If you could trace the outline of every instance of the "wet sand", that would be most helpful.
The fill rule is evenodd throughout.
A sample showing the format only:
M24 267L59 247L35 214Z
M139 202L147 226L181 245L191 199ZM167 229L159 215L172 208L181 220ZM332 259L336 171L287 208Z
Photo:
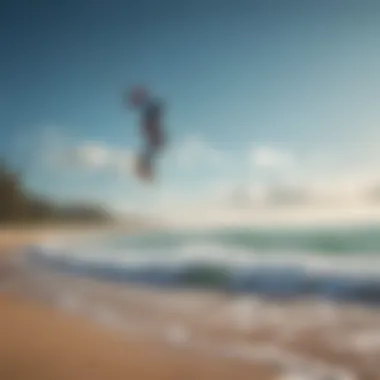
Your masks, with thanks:
M0 379L50 379L54 380L67 379L92 379L167 379L271 379L267 371L258 369L250 365L192 354L168 348L153 342L143 342L109 333L79 317L71 317L18 297L2 296L0 300L0 332L1 336L0 351Z
M0 233L0 379L8 380L53 380L142 379L176 379L180 380L203 379L244 379L271 380L276 378L274 370L266 365L259 365L223 357L218 357L200 352L184 350L156 339L151 339L134 333L134 328L128 332L112 329L93 320L85 314L67 312L67 307L57 307L55 290L65 290L70 283L74 285L71 289L74 295L78 294L72 279L67 279L66 283L56 280L52 277L45 277L23 268L15 249L24 244L34 243L43 237L49 236L52 231L36 230L8 229ZM49 300L48 294L55 296Z
M332 302L307 299L295 301L284 301L264 300L253 296L233 295L225 293L152 289L147 287L108 283L47 272L40 269L21 271L10 289L16 294L22 294L41 303L60 310L70 315L84 317L125 339L160 347L165 350L175 348L179 354L195 358L194 366L198 361L232 363L236 368L243 367L256 379L319 380L378 380L380 376L378 362L380 358L380 315L378 310L358 305L346 304L339 305Z

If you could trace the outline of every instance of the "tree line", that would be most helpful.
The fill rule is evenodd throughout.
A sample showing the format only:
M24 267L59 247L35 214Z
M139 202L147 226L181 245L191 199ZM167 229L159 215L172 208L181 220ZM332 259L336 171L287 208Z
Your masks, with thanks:
M105 210L95 205L76 204L64 205L58 203L33 194L27 190L21 174L10 167L5 160L0 160L0 224L14 223L55 222L99 222L108 221L112 218Z

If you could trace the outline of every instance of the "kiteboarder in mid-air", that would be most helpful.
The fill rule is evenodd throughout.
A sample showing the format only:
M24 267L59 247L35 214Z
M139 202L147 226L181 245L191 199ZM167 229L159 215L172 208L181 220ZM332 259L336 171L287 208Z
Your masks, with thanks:
M135 108L141 111L141 129L145 144L145 147L138 157L136 167L137 175L142 179L152 181L155 177L154 163L153 162L157 155L163 147L165 143L162 121L162 106L161 102L153 98L144 87L135 87L129 94L129 103Z

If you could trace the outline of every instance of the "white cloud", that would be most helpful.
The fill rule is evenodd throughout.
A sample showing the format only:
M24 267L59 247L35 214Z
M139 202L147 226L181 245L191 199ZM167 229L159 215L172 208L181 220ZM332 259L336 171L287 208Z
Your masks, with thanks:
M97 171L104 170L113 170L119 172L124 172L132 169L133 161L133 153L128 149L123 149L107 145L100 141L96 141L86 140L79 143L75 142L66 134L62 128L52 126L41 128L27 140L24 135L18 138L16 148L22 152L28 147L30 159L34 159L38 164L55 170L60 169L77 169Z
M332 205L354 205L371 203L376 194L380 194L380 176L375 173L353 172L342 172L338 173L334 176L326 177L314 175L307 178L299 178L293 182L289 182L287 177L278 176L275 181L271 181L272 178L262 178L256 177L251 179L245 183L239 183L233 179L215 183L212 187L213 192L209 197L210 201L220 205L229 206L260 208L264 207L275 208L281 205L298 205L306 207L312 207L325 204Z
M379 177L375 175L367 173L356 173L353 172L349 173L342 173L332 178L312 178L306 185L306 190L311 199L316 201L331 200L343 202L352 201L357 202L362 201L366 201L370 192L377 187Z
M255 147L251 150L250 155L250 162L254 167L262 169L279 169L291 166L294 162L294 158L292 154L288 152L279 151L267 146L262 146L260 147Z
M78 169L92 171L92 172L110 170L120 173L131 172L133 169L135 153L129 149L125 149L105 144L101 141L86 140L79 143L75 141L65 133L65 128L51 127L40 128L38 132L33 135L33 148L31 145L31 140L26 140L24 135L17 140L19 150L23 151L25 145L34 152L30 156L34 155L39 165L55 170L73 170ZM175 144L162 154L162 158L170 158L168 161L180 166L181 169L192 169L204 166L215 168L221 167L225 161L223 153L214 148L200 136L190 136Z
M214 148L207 142L199 136L189 136L177 145L174 151L175 158L178 163L182 166L186 168L192 168L197 167L201 165L212 166L216 167L221 165L225 162L223 153L219 151Z
M71 166L76 166L93 170L108 170L108 169L120 171L130 170L133 162L133 158L132 153L128 150L117 149L97 142L86 142L67 152L63 162L65 162Z
M370 165L355 166L349 161L335 163L339 151L328 154L323 149L322 162L320 156L311 161L313 152L301 160L291 152L274 148L271 144L254 146L250 151L245 151L238 157L229 156L226 152L217 149L200 136L190 136L175 144L163 154L182 169L192 170L204 167L214 170L215 174L189 186L187 182L184 187L176 181L171 182L169 178L164 181L165 191L159 192L155 189L154 194L145 197L148 201L142 201L141 209L150 209L155 207L159 210L173 209L179 212L186 206L190 211L194 204L199 204L200 209L204 210L206 204L215 207L225 207L245 205L264 207L272 205L277 206L275 197L282 198L283 204L299 200L305 205L321 204L325 202L331 204L354 203L368 200L370 192L380 188L380 174L375 167L370 174ZM134 153L130 150L108 145L100 141L85 141L77 145L65 134L63 129L47 128L32 136L29 141L24 135L19 138L16 148L22 153L26 149L34 150L38 161L57 171L67 168L94 171L110 171L127 176L132 169ZM239 164L245 170L248 162L256 170L240 178L242 170L235 174L233 163L240 169ZM138 208L133 199L132 206Z
M78 163L93 168L97 169L106 167L109 163L110 157L111 159L111 154L110 150L103 146L95 143L86 143L85 145L78 147L75 151L75 157Z

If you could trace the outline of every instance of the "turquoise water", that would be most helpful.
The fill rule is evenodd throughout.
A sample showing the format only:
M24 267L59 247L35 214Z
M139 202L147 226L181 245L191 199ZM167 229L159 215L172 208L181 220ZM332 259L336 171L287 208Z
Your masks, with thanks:
M45 246L34 252L38 262L60 270L68 270L73 273L96 276L110 280L142 282L157 286L206 286L221 287L240 291L273 292L284 294L303 294L307 292L323 294L348 294L361 298L380 299L380 225L317 228L247 228L169 231L164 231L130 236L116 233L100 236L74 244L58 245L54 248Z
M102 241L97 241L97 244L103 244L109 247L122 249L123 248L147 250L148 249L171 249L190 244L217 244L229 248L244 249L262 253L279 252L318 253L324 255L375 254L380 253L380 225L371 225L367 226L318 228L284 228L272 229L268 228L256 229L243 228L237 229L228 228L222 229L191 231L159 232L134 236L113 236L107 237Z

